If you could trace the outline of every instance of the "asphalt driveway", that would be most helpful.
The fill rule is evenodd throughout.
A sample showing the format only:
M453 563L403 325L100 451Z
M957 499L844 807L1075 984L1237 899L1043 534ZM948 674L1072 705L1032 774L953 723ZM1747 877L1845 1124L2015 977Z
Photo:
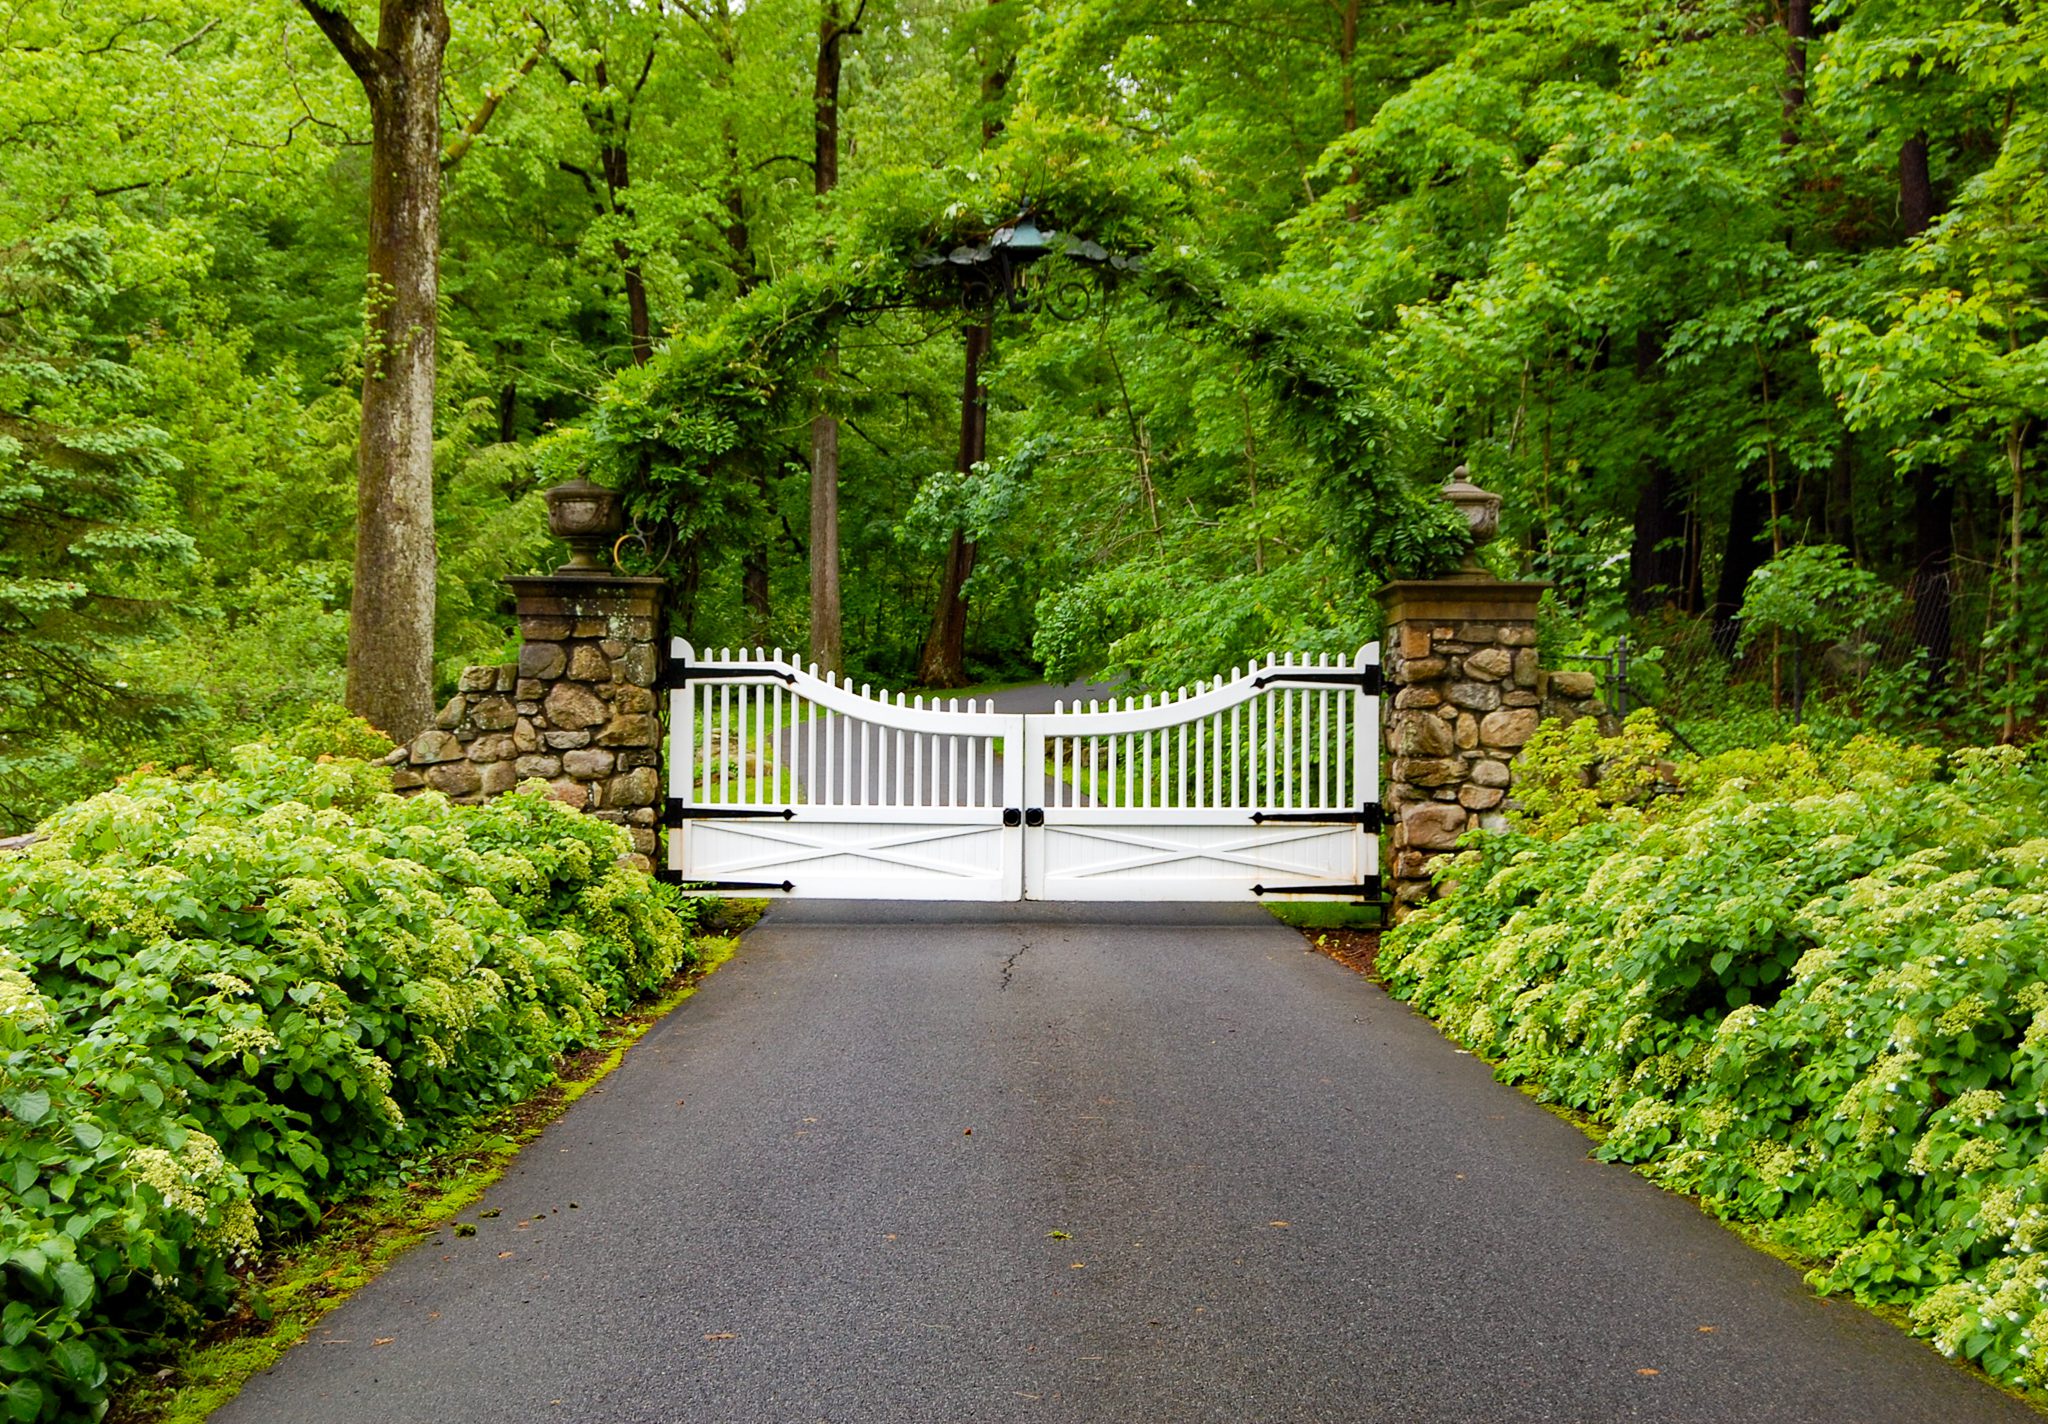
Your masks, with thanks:
M1627 1171L1589 1160L1583 1136L1510 1089L1373 986L1315 954L1253 907L850 905L777 904L740 953L521 1156L463 1238L449 1231L403 1258L215 1418L226 1424L865 1421L1402 1421L2022 1421L2039 1417L1859 1309L1809 1297L1795 1273Z

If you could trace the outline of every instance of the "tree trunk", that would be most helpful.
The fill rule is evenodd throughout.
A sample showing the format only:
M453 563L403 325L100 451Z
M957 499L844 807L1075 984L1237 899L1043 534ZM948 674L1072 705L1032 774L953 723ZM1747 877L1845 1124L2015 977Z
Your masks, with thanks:
M1652 456L1648 479L1641 490L1636 506L1630 560L1629 606L1632 613L1645 614L1683 600L1687 575L1686 546L1688 519L1681 482L1665 460Z
M1808 44L1815 36L1812 0L1787 0L1784 15L1784 22L1788 40L1785 77L1781 107L1784 120L1781 141L1786 148L1798 144L1799 136L1795 126L1799 114L1805 104L1808 67Z
M1923 466L1914 472L1912 570L1909 591L1913 604L1914 633L1932 686L1947 682L1953 655L1951 570L1954 554L1954 486L1941 469ZM1902 143L1899 166L1900 207L1905 236L1909 242L1929 229L1937 213L1930 177L1928 138L1923 130ZM1946 412L1936 412L1935 420L1945 419Z
M835 416L822 412L814 416L811 426L810 579L810 626L811 658L822 670L843 671L842 620L839 536L839 424Z
M1838 439L1835 457L1830 468L1825 524L1829 541L1857 555L1854 513L1855 474L1854 441L1845 430Z
M320 0L301 3L355 72L366 92L372 117L366 351L357 465L356 542L347 663L346 705L394 739L408 739L427 725L432 714L436 555L433 509L433 429L435 405L439 215L441 191L439 99L442 62L450 27L441 0L381 0L377 44L372 48L343 13Z
M839 527L840 432L836 414L820 408L811 421L810 580L810 640L812 660L824 671L843 671L843 613L841 597ZM842 41L851 28L842 21L841 0L822 0L819 41L814 86L814 194L821 198L837 187L839 168L839 100L843 66ZM830 379L838 364L837 348L827 352L817 369L822 401L830 390Z
M1643 462L1647 474L1637 500L1631 549L1628 603L1631 611L1642 615L1680 600L1683 593L1688 515L1681 483L1663 453L1661 437L1666 415L1656 382L1662 351L1661 335L1647 326L1636 334L1633 370L1638 388L1645 394L1646 423L1652 431Z
M772 618L769 569L766 547L748 552L743 559L743 602L747 613L748 641L756 645L765 645L769 638Z
M1714 645L1727 657L1733 653L1738 631L1738 615L1750 576L1767 561L1766 547L1763 541L1769 514L1769 494L1761 483L1750 476L1740 478L1731 504L1719 581L1711 612Z
M963 654L968 610L963 588L972 572L978 550L964 530L956 529L952 534L931 627L920 658L918 681L924 686L951 687L967 684ZM992 344L992 325L984 322L966 328L961 428L957 468L966 474L986 456L986 393L981 381L981 370Z

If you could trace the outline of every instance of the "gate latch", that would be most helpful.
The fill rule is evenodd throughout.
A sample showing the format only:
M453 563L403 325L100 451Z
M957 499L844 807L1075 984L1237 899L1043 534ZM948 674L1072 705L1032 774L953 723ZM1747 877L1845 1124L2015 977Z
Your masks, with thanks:
M1003 813L1003 826L1010 828L1014 828L1022 824L1023 814L1019 808L1006 808Z
M1027 808L1024 813L1024 823L1030 827L1041 827L1044 823L1044 812L1042 808Z

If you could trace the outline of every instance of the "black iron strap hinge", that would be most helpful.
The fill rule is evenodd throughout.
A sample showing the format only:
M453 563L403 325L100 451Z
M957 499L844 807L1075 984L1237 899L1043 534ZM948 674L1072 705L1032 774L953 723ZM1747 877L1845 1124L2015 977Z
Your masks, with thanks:
M795 674L780 668L717 663L713 664L671 664L667 670L672 679L679 682L725 678L768 677L778 679L794 686L797 681Z
M1252 813L1250 818L1254 823L1287 822L1333 824L1356 824L1368 831L1378 832L1383 826L1383 808L1377 803L1369 803L1354 811L1321 810L1317 811L1280 812L1261 811Z
M1274 683L1344 686L1354 686L1370 695L1380 695L1382 688L1381 668L1377 663L1361 669L1339 670L1292 669L1288 668L1276 669L1254 680L1253 687L1262 689Z
M793 820L796 814L792 808L773 809L694 805L686 805L679 799L671 798L671 820L676 821L695 819L763 819L778 818L786 821Z
M1377 876L1369 876L1362 883L1273 886L1254 885L1250 888L1254 895L1261 896L1275 894L1318 894L1340 896L1352 896L1366 900L1376 900L1382 897L1381 879Z
M720 891L775 890L787 893L794 890L792 881L770 882L726 881L720 880L700 881L685 880L680 883L690 888Z

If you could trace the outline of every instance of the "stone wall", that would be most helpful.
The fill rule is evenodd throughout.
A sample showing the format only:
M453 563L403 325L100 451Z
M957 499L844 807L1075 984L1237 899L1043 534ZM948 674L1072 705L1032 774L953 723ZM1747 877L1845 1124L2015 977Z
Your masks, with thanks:
M1511 801L1516 756L1544 719L1605 715L1592 674L1541 669L1536 646L1536 609L1547 584L1456 579L1392 582L1383 593L1387 613L1383 660L1387 674L1387 745L1391 756L1385 800L1391 861L1390 887L1395 917L1433 896L1432 863L1455 850L1459 838L1474 827L1498 828Z
M557 574L511 579L522 637L518 663L466 668L455 694L429 727L391 755L395 789L437 789L459 802L476 803L534 777L548 782L550 796L628 830L633 840L633 865L652 869L661 794L662 737L656 701L662 670L661 579Z

